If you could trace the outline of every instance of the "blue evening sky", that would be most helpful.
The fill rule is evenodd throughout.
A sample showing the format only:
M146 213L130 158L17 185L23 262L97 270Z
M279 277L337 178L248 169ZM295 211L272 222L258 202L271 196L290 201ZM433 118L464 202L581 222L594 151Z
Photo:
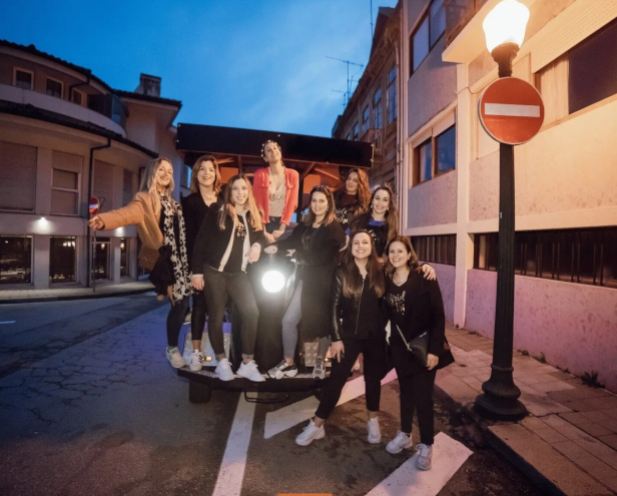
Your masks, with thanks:
M366 64L371 44L369 0L197 0L169 1L153 0L67 1L53 2L40 0L14 1L3 0L0 18L0 38L25 45L34 44L38 49L87 68L114 88L132 91L136 89L141 72L162 77L162 96L182 100L183 107L176 122L218 125L328 136L337 116L342 110L343 95L331 90L346 90L346 64L325 58L329 56ZM380 6L394 7L396 0L373 0L373 22ZM351 72L358 80L361 69L353 66Z

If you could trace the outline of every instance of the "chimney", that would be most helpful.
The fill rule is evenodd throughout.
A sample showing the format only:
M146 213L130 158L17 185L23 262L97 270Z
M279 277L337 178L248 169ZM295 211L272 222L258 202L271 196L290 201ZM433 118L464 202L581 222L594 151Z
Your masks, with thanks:
M160 97L161 79L160 77L140 73L140 83L138 87L135 91L135 93L156 97Z

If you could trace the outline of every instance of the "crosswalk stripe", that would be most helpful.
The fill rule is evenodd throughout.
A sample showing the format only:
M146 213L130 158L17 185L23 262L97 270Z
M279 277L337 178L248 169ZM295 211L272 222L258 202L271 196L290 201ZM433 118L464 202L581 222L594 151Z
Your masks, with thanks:
M310 397L273 412L267 412L264 430L264 438L268 439L298 424L308 420L313 417L320 402L314 397ZM365 383L363 377L358 377L346 383L339 400L337 406L345 403L365 394ZM382 385L386 384L397 378L395 370L391 370L381 382Z
M416 465L417 453L409 459L383 481L369 492L366 496L436 496L472 453L466 446L441 432L435 436L433 448L432 468L427 471L417 470Z

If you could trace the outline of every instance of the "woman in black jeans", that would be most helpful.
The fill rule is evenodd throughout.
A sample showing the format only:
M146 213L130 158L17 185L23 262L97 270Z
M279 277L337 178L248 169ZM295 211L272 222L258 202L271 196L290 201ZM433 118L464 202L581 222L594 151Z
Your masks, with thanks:
M382 267L376 255L370 233L366 231L356 231L352 236L342 264L336 270L331 314L333 326L331 349L334 357L331 374L315 416L301 434L297 436L296 443L302 446L308 446L313 440L325 437L324 423L335 407L354 364L360 353L364 354L364 378L366 385L366 404L368 412L367 430L369 443L379 443L381 439L378 418L381 386L380 382L387 371L387 346L385 338L384 321L380 300L385 290L385 282Z
M265 242L262 220L255 203L248 178L241 173L231 178L225 191L224 204L220 206L213 205L208 210L198 234L194 248L192 282L196 290L205 290L209 314L209 322L208 331L211 344L219 362L214 372L223 381L233 380L234 376L224 350L223 323L225 306L229 296L237 306L242 319L241 332L243 362L237 372L241 376L256 382L265 381L253 359L259 314L252 286L246 273L247 265L258 260L261 252L261 247Z
M189 270L193 272L192 262L193 250L197 235L202 224L209 207L213 204L222 202L221 193L222 183L218 163L213 155L203 155L198 158L193 166L192 171L190 188L191 194L181 199L182 209L184 214L186 229L186 244L189 266ZM191 331L193 350L188 364L191 371L197 372L202 368L203 356L201 349L201 340L205 324L207 309L206 298L204 292L195 290L193 297L193 305L191 317Z
M384 300L391 326L390 339L390 354L399 379L400 395L401 429L393 440L388 443L386 450L391 453L399 453L404 449L411 449L413 445L411 434L414 410L417 409L421 441L417 448L419 454L417 465L420 470L427 470L431 468L434 433L434 416L433 391L437 369L451 364L454 360L445 336L445 319L442 297L437 281L430 281L422 278L417 258L408 237L396 236L388 245L386 250L387 258L386 268L387 278ZM429 336L427 351L427 364L425 367L407 348L405 342L409 342L426 331Z

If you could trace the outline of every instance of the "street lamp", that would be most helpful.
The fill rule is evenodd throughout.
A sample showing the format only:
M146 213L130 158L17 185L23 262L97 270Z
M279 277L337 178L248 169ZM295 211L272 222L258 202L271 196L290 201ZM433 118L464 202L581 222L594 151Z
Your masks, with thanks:
M514 154L513 145L500 143L500 213L499 217L498 260L496 307L492 370L490 379L482 384L483 393L476 398L475 407L483 416L496 420L518 420L526 415L526 408L518 399L521 393L519 388L514 384L512 363L513 345L514 285L515 196L514 191ZM515 0L503 0L488 14L483 23L487 47L499 67L499 78L510 77L512 73L512 62L523 41L529 14L528 8Z

